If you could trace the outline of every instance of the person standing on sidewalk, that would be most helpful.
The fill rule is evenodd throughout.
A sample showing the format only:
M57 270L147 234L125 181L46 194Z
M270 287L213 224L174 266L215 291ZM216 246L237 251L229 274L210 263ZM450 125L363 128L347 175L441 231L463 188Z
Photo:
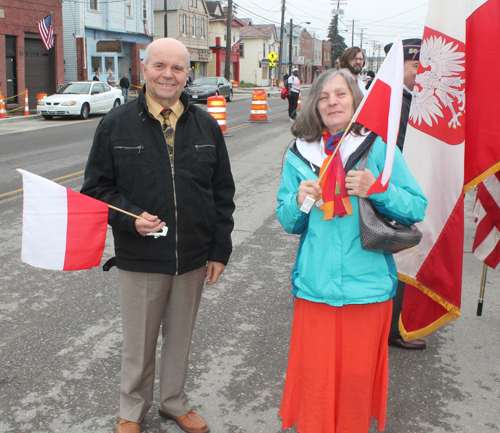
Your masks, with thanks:
M294 121L296 119L297 113L296 113L300 91L300 84L299 73L298 69L294 69L291 76L288 79L288 85L287 90L288 88L289 115L290 121Z
M107 84L114 88L115 86L116 88L116 79L113 75L113 72L111 71L109 71L109 76L107 78Z
M224 271L232 251L231 234L234 224L233 220L235 187L223 134L216 120L202 109L190 103L183 91L189 72L189 53L182 43L172 38L162 38L152 42L146 49L141 68L145 83L137 98L112 110L101 122L96 131L86 168L82 193L142 217L138 220L113 210L109 211L109 223L113 229L118 276L123 335L123 355L121 375L120 419L116 433L140 433L142 423L153 402L156 348L160 325L162 329L161 357L159 371L159 417L175 421L186 433L207 433L210 429L202 417L192 410L184 389L188 371L191 340L205 281L210 285L215 283ZM167 229L166 235L156 237L148 235Z
M119 84L122 90L122 94L124 98L124 102L127 102L129 98L130 81L129 80L126 73L124 73L123 76L120 81Z

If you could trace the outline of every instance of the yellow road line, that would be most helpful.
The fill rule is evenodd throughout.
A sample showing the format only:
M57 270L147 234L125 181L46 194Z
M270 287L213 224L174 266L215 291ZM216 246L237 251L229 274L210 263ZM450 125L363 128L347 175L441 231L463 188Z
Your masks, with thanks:
M83 178L83 176L72 178L75 176L81 175L85 172L83 170L78 172L77 172L56 178L51 180L54 182L65 183L64 180L71 178L69 181L78 180ZM2 197L5 197L17 194L23 191L22 187L21 189L16 190L1 194L0 195L0 204L5 203L18 198L22 196L20 195L16 197L11 197L2 200ZM232 127L226 129L229 131L234 131L243 129L256 124L257 123L245 123ZM287 115L287 112L283 112L269 116L268 117L269 119L273 119Z
M80 171L53 179L51 180L58 183L63 184L67 182L83 179L83 175L84 171ZM3 197L14 195L22 192L23 188L1 194L0 195L0 203L5 203L10 201L21 197L21 195L14 197L10 197L2 200L2 196Z

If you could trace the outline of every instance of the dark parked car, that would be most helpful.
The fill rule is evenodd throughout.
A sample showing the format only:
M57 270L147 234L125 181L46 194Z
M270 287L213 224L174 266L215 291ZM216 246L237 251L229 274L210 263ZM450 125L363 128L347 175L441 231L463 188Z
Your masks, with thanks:
M229 103L232 99L233 95L232 84L222 77L202 77L194 80L192 84L184 89L185 93L194 101L206 101L208 97L217 95L224 96Z

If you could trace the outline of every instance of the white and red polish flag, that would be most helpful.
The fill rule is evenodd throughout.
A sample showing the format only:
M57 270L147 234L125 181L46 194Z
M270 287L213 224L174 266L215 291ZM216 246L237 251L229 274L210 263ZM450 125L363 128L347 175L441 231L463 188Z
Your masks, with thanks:
M56 183L18 168L23 177L24 202L23 213L22 248L21 258L23 262L36 267L54 270L64 270L68 271L89 269L100 265L105 243L107 229L108 209L107 204L64 187Z
M383 171L369 190L367 194L378 193L387 190L391 176L400 123L402 105L404 74L404 57L402 39L398 36L376 76L369 90L352 118L352 122L358 122L381 137L387 145L386 159Z
M482 261L491 268L496 268L500 260L500 172L498 172L483 181L478 187L474 210L474 214L478 223L473 244L473 253Z
M497 118L497 96L484 76L484 58L489 59L488 68L493 71L500 67L500 56L491 56L500 40L498 25L500 21L500 0L430 0L418 69L403 154L410 170L429 200L424 221L417 224L423 234L421 244L395 255L400 280L406 282L399 330L405 340L412 340L429 334L446 323L460 317L463 261L464 227L464 193L499 169L500 163L500 123Z

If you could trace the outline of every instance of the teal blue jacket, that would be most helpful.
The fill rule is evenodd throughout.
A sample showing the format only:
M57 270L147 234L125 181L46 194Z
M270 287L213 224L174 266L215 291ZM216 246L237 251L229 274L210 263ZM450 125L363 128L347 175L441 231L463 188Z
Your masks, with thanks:
M296 199L300 182L304 180L317 180L318 176L313 171L310 166L293 153L288 151L278 195L277 217L287 233L301 235L296 261L292 273L293 295L314 302L325 303L334 306L383 302L393 298L397 285L397 269L392 255L362 250L359 231L358 197L350 196L353 211L352 215L323 221L323 212L314 205L309 215L300 211ZM409 224L424 220L427 201L421 189L409 171L400 151L396 149L392 174L387 191L371 195L369 198L378 210L403 224ZM374 144L367 163L367 168L371 170L375 177L379 176L385 164L386 144L378 137Z

